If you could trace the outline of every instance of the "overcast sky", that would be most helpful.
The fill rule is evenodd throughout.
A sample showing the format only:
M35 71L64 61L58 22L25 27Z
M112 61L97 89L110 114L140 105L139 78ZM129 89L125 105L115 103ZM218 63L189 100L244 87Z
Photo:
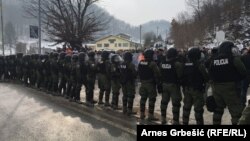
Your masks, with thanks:
M186 7L185 0L100 0L100 2L98 2L98 6L99 5L105 9L112 15L119 19L120 19L133 25L139 25L147 22L153 20L159 20L164 19L170 21L180 12L186 10Z

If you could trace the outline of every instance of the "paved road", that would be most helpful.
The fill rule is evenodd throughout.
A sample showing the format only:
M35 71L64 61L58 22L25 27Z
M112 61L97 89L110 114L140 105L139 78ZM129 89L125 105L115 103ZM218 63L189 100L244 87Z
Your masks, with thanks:
M50 100L50 98L43 97L44 94L28 88L26 88L20 85L0 83L0 141L35 141L81 141L131 141L136 140L135 136L113 125L104 121L101 121L94 117L87 114L85 115L66 108L59 104Z

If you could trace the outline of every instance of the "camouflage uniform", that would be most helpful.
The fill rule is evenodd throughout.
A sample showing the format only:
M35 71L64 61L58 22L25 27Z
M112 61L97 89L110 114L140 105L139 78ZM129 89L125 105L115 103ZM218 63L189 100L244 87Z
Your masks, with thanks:
M0 56L0 81L1 81L4 74L4 57L2 56Z
M31 73L30 66L30 55L25 55L23 59L24 60L23 65L24 80L24 84L27 86L29 86L30 74Z
M224 112L224 109L227 105L232 118L232 123L233 125L238 124L239 119L243 110L243 107L240 102L240 99L237 88L237 83L241 80L245 78L247 73L244 65L240 59L241 58L233 56L232 52L234 45L233 43L229 42L225 42L220 45L219 50L218 56L213 59L209 70L211 78L213 82L213 96L214 96L217 107L215 110L213 117L213 125L217 125L221 124L221 120Z
M97 66L98 76L98 85L100 89L99 100L98 105L103 104L103 97L105 93L105 106L110 106L109 99L110 99L111 85L111 81L109 75L111 74L108 74L109 70L108 70L110 67L110 63L108 59L109 53L107 52L103 52L102 55L102 60L98 62Z
M58 60L58 53L53 53L53 57L50 63L50 67L52 78L52 93L53 91L56 95L58 91L58 86L59 80L58 75L59 75Z
M42 85L44 81L43 70L43 61L42 63L43 59L44 56L40 55L39 54L39 58L38 58L36 66L37 80L36 81L38 90L39 89L41 89L41 85Z
M70 74L70 78L69 83L68 85L70 94L69 95L70 101L76 100L76 95L77 79L77 75L78 59L78 55L73 55L72 58L71 67Z
M239 121L239 125L250 125L250 105L248 105L243 112L241 117Z
M37 62L37 56L38 55L34 54L32 55L31 56L30 67L31 71L30 76L31 74L30 79L30 84L33 88L35 86L37 78L36 68Z
M68 98L70 97L70 93L72 85L70 81L71 66L72 66L71 62L71 58L73 58L69 55L66 55L65 60L64 71L65 73L64 77L65 75L66 85L66 93L65 97Z
M51 73L50 70L50 62L49 55L44 55L44 57L42 61L43 70L42 68L43 72L44 81L43 86L45 90L45 91L49 91L51 87L50 86Z
M133 58L132 59L133 55L130 53L125 53L124 58L125 62L120 65L121 78L120 79L122 88L123 96L123 113L128 115L130 116L133 112L133 106L135 95L135 80L137 75L136 71L135 66L132 62Z
M81 89L84 84L86 90L87 86L86 88L87 83L86 85L87 77L86 79L87 73L87 68L85 62L85 55L84 53L80 53L78 59L79 57L78 61L79 60L77 63L76 74L77 82L76 86L75 99L77 102L80 102L80 95Z
M17 79L20 81L22 81L23 77L23 67L22 69L23 59L22 61L23 57L23 54L21 53L19 53L17 54L16 67Z
M87 71L87 86L86 99L87 103L91 104L95 104L94 97L94 90L95 86L96 74L97 68L95 60L95 53L93 52L88 53L89 59L86 63Z
M173 118L174 124L179 124L179 117L181 104L182 96L181 94L179 82L183 72L182 65L181 63L176 60L177 56L177 50L173 48L171 49L169 49L167 53L167 60L163 60L160 64L161 77L162 79L161 80L163 84L163 89L161 105L162 124L166 124L167 108L171 97L173 108L172 110L173 114Z
M120 64L119 60L117 60L119 56L117 55L113 55L111 59L112 63L110 67L110 73L109 73L111 78L111 82L112 94L113 94L112 96L112 100L111 105L114 110L117 110L118 109L118 105L120 92L121 86L120 81L120 77L119 62Z
M5 65L4 70L4 79L8 81L10 79L10 75L9 71L10 67L10 56L5 56L4 63L4 67Z
M17 79L16 78L16 56L15 55L11 55L9 59L10 59L9 66L10 79L13 80Z
M203 108L205 103L204 100L204 95L205 91L206 83L208 80L208 74L206 71L205 66L201 63L199 61L201 57L201 52L199 48L192 48L188 53L188 60L185 64L184 66L183 83L184 103L183 112L183 124L188 126L189 122L190 112L191 112L192 106L194 106L195 116L196 121L198 125L202 125L204 124L204 120L203 116L204 110Z
M154 116L154 112L156 99L157 95L156 85L159 83L159 79L160 75L159 69L157 65L153 60L154 51L149 50L145 52L145 61L141 61L139 64L138 70L140 78L141 84L141 86L139 92L141 96L140 105L141 119L144 119L145 117L145 108L147 99L149 99L149 109L148 120L156 120Z
M60 53L60 56L58 61L59 77L59 84L58 91L60 96L62 93L63 90L63 96L67 95L66 94L66 74L67 76L65 69L65 59L66 53Z

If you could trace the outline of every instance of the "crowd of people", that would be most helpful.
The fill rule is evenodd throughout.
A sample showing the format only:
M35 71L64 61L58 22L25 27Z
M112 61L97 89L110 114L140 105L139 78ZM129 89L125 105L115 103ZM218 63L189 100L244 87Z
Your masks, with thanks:
M232 119L232 125L240 123L245 124L250 124L248 115L243 113L243 118L241 118L243 110L246 106L246 98L250 80L250 51L246 47L240 52L236 46L231 42L224 42L218 47L208 50L197 48L191 48L186 51L179 51L175 48L171 48L167 50L158 50L157 52L152 50L145 50L142 54L137 56L138 63L134 62L134 54L130 52L111 53L106 51L100 52L87 51L68 53L63 51L50 53L43 55L34 54L30 55L24 55L20 53L8 56L0 56L0 79L6 81L13 80L24 84L25 86L35 88L57 96L62 96L73 102L81 103L80 94L83 86L85 87L86 99L86 105L92 107L96 104L111 107L115 110L118 109L120 93L120 89L123 95L122 100L122 107L124 115L130 116L136 113L133 110L136 91L136 83L140 82L139 93L141 97L140 102L140 117L143 121L146 117L150 121L158 120L155 116L155 104L157 95L162 94L161 107L161 120L162 124L167 124L167 111L170 100L172 101L173 124L177 125L180 124L188 125L192 107L194 106L195 118L198 125L204 125L204 106L206 104L209 111L213 112L213 124L217 125L221 124L224 109L228 106ZM97 79L99 90L99 98L96 102L94 98L94 91ZM180 112L182 100L184 104L183 108L182 123L180 123ZM208 86L212 88L212 95L204 97L207 93ZM148 112L146 115L146 103L149 100Z

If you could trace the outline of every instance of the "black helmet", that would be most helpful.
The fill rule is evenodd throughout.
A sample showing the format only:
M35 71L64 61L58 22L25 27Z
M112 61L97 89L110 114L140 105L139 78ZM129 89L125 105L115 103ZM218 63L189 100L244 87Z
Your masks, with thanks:
M10 59L14 59L13 60L17 57L14 55L10 55Z
M79 61L82 61L80 62L85 61L86 54L82 52L80 53L79 54Z
M4 58L4 56L0 55L0 59L3 60Z
M17 58L22 58L23 57L23 53L17 53L16 57L17 55Z
M176 58L178 55L178 51L174 48L170 48L167 52L167 58L170 59Z
M56 60L58 58L59 54L55 52L54 54L53 52L53 56Z
M49 56L50 55L47 54L43 55L43 58L46 60L50 59L49 58Z
M89 58L94 58L95 56L95 52L89 52L88 55Z
M50 59L53 58L53 54L54 54L52 51L50 54L49 52L49 57Z
M144 53L145 60L146 59L153 60L154 55L154 51L152 50L146 50Z
M218 49L219 54L223 54L232 55L232 48L235 47L234 43L233 43L229 41L227 41L223 42L219 47L219 51Z
M24 58L26 60L30 60L31 58L31 56L29 55L25 55Z
M106 51L104 51L101 56L102 59L104 60L108 60L109 58L110 53Z
M31 54L30 57L31 59L35 59L35 54Z
M60 52L59 58L63 60L65 58L66 54L67 53L63 52L61 54Z
M34 58L35 60L39 59L40 54L39 56L39 54L34 54Z
M74 61L77 61L78 59L78 55L76 54L75 53L72 57L73 62Z
M70 62L72 57L70 56L72 55L66 55L65 60L68 62Z
M188 57L190 60L191 61L197 61L201 59L201 52L199 48L191 48L188 52Z
M124 55L124 60L127 62L132 62L133 58L133 54L129 52L126 52Z
M119 55L115 54L117 55L113 55L111 58L111 62L114 63L119 63L120 62L119 59Z
M218 47L214 47L211 51L212 55L216 55L218 52Z

